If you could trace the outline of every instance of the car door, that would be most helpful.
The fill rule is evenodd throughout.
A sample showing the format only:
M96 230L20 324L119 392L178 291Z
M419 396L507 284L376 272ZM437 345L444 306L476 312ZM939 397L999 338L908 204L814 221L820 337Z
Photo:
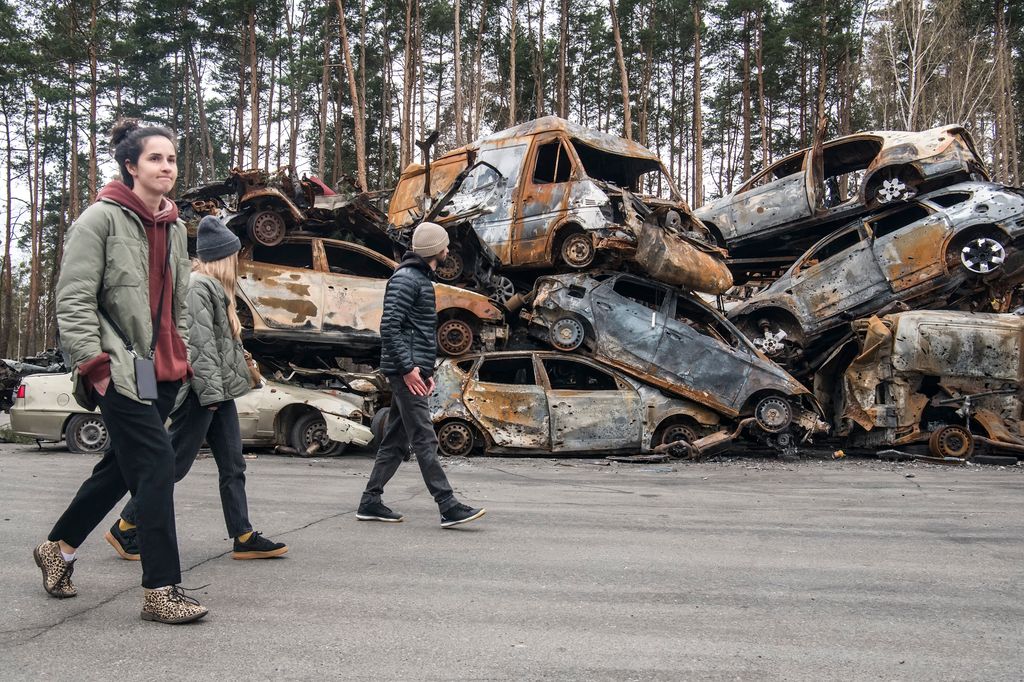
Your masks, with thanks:
M792 155L782 160L760 173L734 194L730 207L730 221L737 241L742 241L781 226L808 218L814 213L809 197L809 182L813 183L805 167L809 154L809 150L797 155Z
M923 203L912 202L865 221L873 236L873 253L892 290L898 293L943 275L946 270L941 248L952 231L952 225L944 213L934 212Z
M526 164L518 197L513 230L514 237L511 249L511 263L516 266L549 265L551 260L547 251L548 238L552 231L566 215L570 190L574 175L574 164L567 143L559 134L535 135L531 153Z
M322 274L314 266L313 244L311 240L286 240L272 247L255 244L245 258L240 258L237 285L253 305L256 313L269 329L280 331L320 331L322 327L323 307L323 291Z
M872 249L871 241L867 238L862 225L858 223L828 237L810 250L795 266L790 288L793 297L803 302L811 318L823 322L836 315L854 310L858 307L889 293L889 287Z
M327 240L317 240L322 250L326 271L323 275L324 285L324 305L323 328L326 333L349 334L355 332L379 334L384 296L388 278L394 273L388 261L369 252L344 243Z
M595 331L597 339L596 354L613 364L643 374L649 373L664 330L664 308L666 304L668 289L661 285L624 275L610 278L592 290L591 297Z
M733 410L737 409L736 399L750 372L754 358L732 330L731 326L723 322L711 311L684 295L677 295L671 303L673 312L665 321L665 329L653 364L672 382L682 387L684 392L703 404L708 404L709 400Z
M633 387L616 379L612 374L587 362L567 357L551 356L542 358L541 364L547 384L546 396L550 415L551 450L557 452L640 450L643 425L643 405L640 396Z
M497 199L494 211L477 217L472 222L472 226L482 241L487 244L504 265L512 265L512 226L515 215L516 199L519 193L521 170L529 145L528 139L514 144L510 143L482 147L477 160L486 162L498 170L505 179L503 195Z
M534 360L531 354L486 356L480 361L464 389L463 400L467 410L492 439L497 447L515 449L549 451L551 444L551 430L547 399L544 387L537 381Z

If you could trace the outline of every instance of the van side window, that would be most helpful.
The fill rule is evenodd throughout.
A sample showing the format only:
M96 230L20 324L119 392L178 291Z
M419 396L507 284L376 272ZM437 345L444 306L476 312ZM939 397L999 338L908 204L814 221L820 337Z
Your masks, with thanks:
M571 173L571 161L565 148L558 140L538 146L533 181L536 184L563 183L568 181Z

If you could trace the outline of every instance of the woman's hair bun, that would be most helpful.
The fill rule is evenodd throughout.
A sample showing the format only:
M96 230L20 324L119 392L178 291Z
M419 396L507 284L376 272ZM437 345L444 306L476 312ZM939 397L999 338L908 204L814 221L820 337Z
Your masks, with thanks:
M116 121L111 131L111 146L115 147L121 142L133 131L141 127L139 120L132 118L126 118Z

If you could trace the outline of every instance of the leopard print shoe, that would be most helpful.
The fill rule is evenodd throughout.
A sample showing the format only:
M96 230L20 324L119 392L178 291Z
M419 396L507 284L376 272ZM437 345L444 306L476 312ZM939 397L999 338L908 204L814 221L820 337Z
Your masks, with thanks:
M42 572L44 589L49 594L58 598L68 598L77 596L77 590L71 581L75 560L65 561L61 553L58 543L50 541L45 541L33 550L33 554L35 562Z
M208 609L199 604L197 600L184 594L183 589L179 586L170 586L162 588L145 590L144 603L140 618L144 620L172 624L181 624L195 621L207 615Z

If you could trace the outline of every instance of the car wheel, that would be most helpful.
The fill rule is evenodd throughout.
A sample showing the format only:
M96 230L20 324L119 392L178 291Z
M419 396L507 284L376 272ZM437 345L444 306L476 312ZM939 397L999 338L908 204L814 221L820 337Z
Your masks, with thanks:
M800 342L800 334L794 332L795 325L784 323L772 315L759 316L755 314L738 320L737 325L743 333L752 343L756 349L775 362L785 367L793 368L803 356L803 348Z
M755 408L754 415L758 425L765 432L774 434L779 433L786 429L792 421L792 409L787 400L780 396L771 395L761 399Z
M105 452L110 446L109 433L101 416L97 414L76 414L69 420L65 432L65 439L69 451L80 454Z
M564 263L570 267L576 269L587 268L593 263L596 253L593 240L590 234L577 232L570 235L562 242L560 253Z
M252 215L249 219L247 232L250 240L268 247L280 244L284 240L286 226L283 217L275 211L263 210Z
M345 444L329 440L325 420L319 412L306 412L298 417L293 423L289 433L289 444L301 457L320 456L324 457L340 455L344 450ZM307 454L308 450L315 443L319 444L318 449L312 453Z
M582 345L585 339L585 330L581 322L574 318L570 317L565 317L557 320L550 326L549 333L550 341L553 347L560 351L569 352L576 350Z
M960 250L960 262L969 271L976 274L987 274L1001 267L1006 257L1006 251L1003 245L997 240L990 237L978 237L966 243Z
M929 439L929 450L932 455L938 457L949 457L970 459L974 449L974 441L973 436L967 428L959 425L948 425L940 428L932 433Z
M490 299L504 306L516 293L514 283L507 277L499 275L492 280L493 290Z
M699 437L696 430L689 423L683 422L674 422L661 426L656 433L653 442L654 446L664 445L680 441L684 441L690 444L696 441Z
M475 444L475 436L472 427L466 423L458 420L449 420L440 425L437 431L438 447L442 455L453 457L461 457L469 455Z
M373 439L367 448L379 448L383 438L384 430L386 426L390 411L390 407L385 407L376 411L372 418L370 427L373 435Z
M461 279L464 273L465 267L464 260L461 254L452 249L445 260L436 267L435 274L440 282L450 284L455 283Z
M467 352L471 349L474 339L474 333L471 325L466 321L456 318L449 318L438 327L437 336L438 345L445 354L451 356L458 356Z

